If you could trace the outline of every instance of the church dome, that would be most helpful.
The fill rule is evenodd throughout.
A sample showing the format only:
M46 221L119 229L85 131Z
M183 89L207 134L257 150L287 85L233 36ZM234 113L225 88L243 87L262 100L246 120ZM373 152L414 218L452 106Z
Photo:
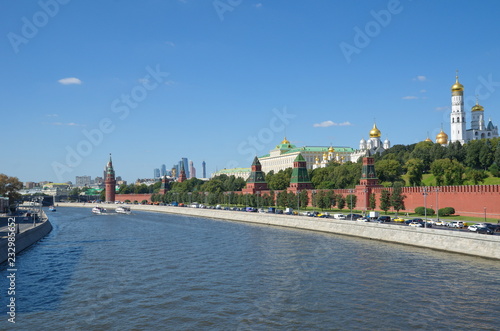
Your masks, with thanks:
M436 143L443 145L448 143L448 136L442 129L441 131L436 137Z
M328 152L332 152L331 153L335 152L334 148L331 146L330 146L328 150Z
M464 86L463 85L459 83L458 78L458 76L456 76L456 81L455 83L451 88L452 93L454 91L462 91L464 90Z
M423 141L428 142L432 142L432 140L428 137Z
M472 107L472 112L479 111L484 111L484 107L478 104L477 100L476 103L476 105Z
M285 136L283 140L281 143L282 144L290 144L290 143Z
M372 138L380 138L381 134L381 132L376 126L376 124L375 123L372 129L369 133L371 139Z

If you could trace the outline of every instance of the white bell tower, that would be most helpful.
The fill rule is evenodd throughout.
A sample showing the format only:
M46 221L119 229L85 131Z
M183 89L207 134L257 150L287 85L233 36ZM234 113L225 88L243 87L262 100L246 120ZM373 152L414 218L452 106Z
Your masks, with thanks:
M462 84L459 83L458 76L458 72L457 70L456 83L451 87L452 97L452 110L450 115L451 135L451 142L459 141L461 144L465 144L466 132L466 123L465 116L466 116L464 108L463 93L464 88Z

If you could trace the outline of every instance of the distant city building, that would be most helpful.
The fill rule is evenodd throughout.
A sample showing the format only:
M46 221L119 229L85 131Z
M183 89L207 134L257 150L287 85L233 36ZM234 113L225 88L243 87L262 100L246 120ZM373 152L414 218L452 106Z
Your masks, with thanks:
M249 177L251 173L251 168L233 168L229 169L225 169L219 170L211 174L211 178L221 175L234 176L237 178L241 178L245 180L247 180Z
M32 182L25 182L24 184L24 188L27 189L31 189L35 187L36 185L36 183Z
M94 181L94 185L98 186L102 186L104 183L104 178L102 177L95 177Z
M195 170L193 161L191 161L193 160L189 161L189 169L190 177L188 178L195 178L196 176L196 170Z
M365 157L368 153L368 155L380 154L391 147L390 141L387 138L382 144L381 135L381 131L377 127L375 123L374 123L373 127L370 131L368 141L362 138L360 142L359 149L352 153L351 156L350 161L357 162L359 158Z
M203 178L207 178L206 175L206 163L204 160L202 163L202 172Z
M92 184L91 176L76 176L75 185L76 186L78 187L89 186Z
M166 175L167 175L166 165L164 164L162 164L161 167L161 173L160 171L161 177L162 177Z
M181 170L180 165L182 164L183 167L185 172L186 178L190 178L190 176L188 160L187 158L182 158L179 164L179 170Z
M156 178L154 179L160 178L160 170L159 168L155 168L153 174L153 178Z

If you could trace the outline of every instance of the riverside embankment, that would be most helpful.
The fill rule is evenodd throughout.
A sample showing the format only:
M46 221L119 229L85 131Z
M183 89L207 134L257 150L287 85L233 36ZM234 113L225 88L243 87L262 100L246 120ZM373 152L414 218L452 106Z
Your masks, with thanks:
M30 218L27 219L23 216L2 217L0 221L0 263L2 263L10 257L16 256L19 253L32 245L50 233L52 226L46 215L42 212L42 218L35 222ZM9 237L16 238L11 242L15 243L9 247ZM11 229L15 229L15 231L11 231Z
M280 215L261 213L251 213L231 211L182 207L143 205L129 205L133 211L145 211L176 214L181 215L220 219L266 225L287 227L353 236L427 248L451 252L490 258L500 259L500 235L482 235L471 232L453 231L431 228L417 228L387 224L356 222L345 220L323 219L302 216ZM88 207L90 212L92 205L79 203L59 203L59 207ZM119 205L105 204L103 206L111 211Z

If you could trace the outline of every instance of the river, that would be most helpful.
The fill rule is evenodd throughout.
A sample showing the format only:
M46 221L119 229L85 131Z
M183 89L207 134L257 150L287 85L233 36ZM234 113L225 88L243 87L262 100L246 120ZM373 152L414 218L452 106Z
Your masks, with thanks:
M92 215L89 208L58 207L57 212L48 214L54 229L47 237L16 257L16 325L9 322L6 308L9 283L7 264L0 265L0 280L2 315L0 319L0 329L35 330L398 330L412 329L498 330L500 323L500 261L337 235L227 221L137 211L130 215Z

